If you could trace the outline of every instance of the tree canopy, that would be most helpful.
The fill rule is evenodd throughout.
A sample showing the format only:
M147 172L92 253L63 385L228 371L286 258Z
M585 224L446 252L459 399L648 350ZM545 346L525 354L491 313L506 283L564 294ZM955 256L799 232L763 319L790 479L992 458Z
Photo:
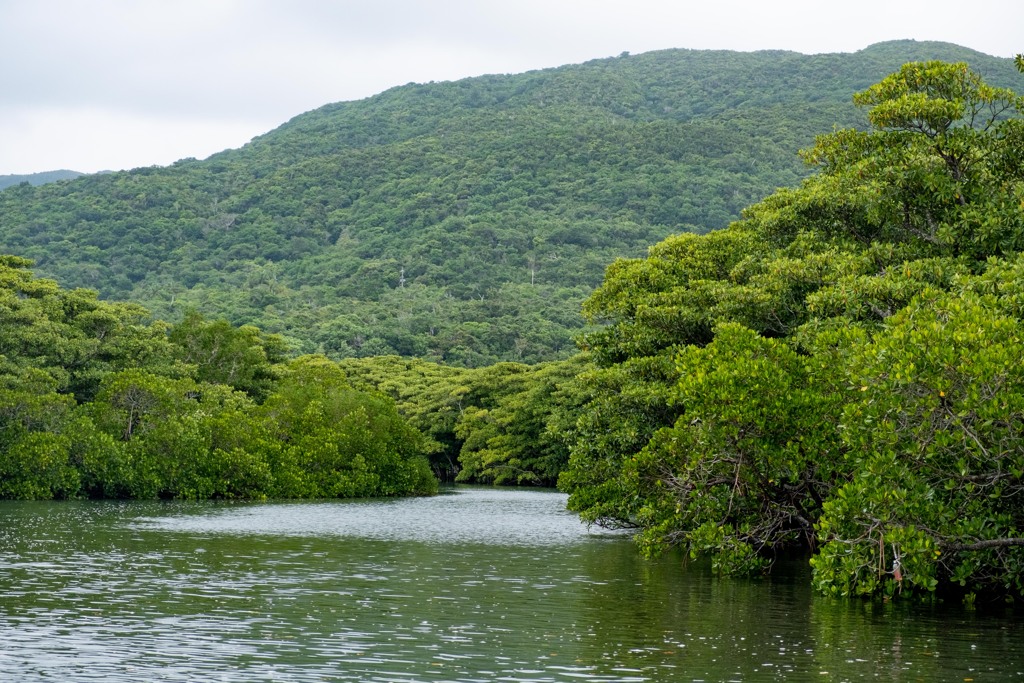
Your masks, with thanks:
M825 593L870 594L957 588L1024 596L1024 509L1020 493L1024 456L1017 430L1023 417L1017 376L1024 351L1016 294L1024 235L1024 100L1008 89L992 87L964 63L911 62L854 98L867 111L870 130L844 129L820 136L804 157L817 171L797 188L781 190L746 210L743 220L709 235L678 235L652 247L647 258L617 261L583 310L598 327L583 339L596 365L579 379L591 394L576 425L570 462L559 483L571 494L570 507L592 522L637 528L640 544L651 553L675 544L711 556L723 571L762 571L783 548L813 551L814 582Z
M34 277L24 259L0 255L0 498L301 498L423 494L436 491L437 482L426 459L423 436L402 418L391 398L353 388L335 362L314 355L285 360L280 340L250 327L237 328L193 314L176 326L151 321L141 306L101 302L93 291L61 289L55 282Z
M338 358L398 355L469 367L563 359L575 352L573 337L584 324L578 308L616 257L641 257L647 246L680 232L702 233L727 226L748 206L779 187L794 186L808 173L795 152L835 125L864 129L866 120L848 98L909 60L938 58L968 61L996 83L1010 84L1012 63L946 44L901 41L876 45L857 53L806 56L794 53L667 50L521 74L402 86L358 102L331 104L300 116L238 149L161 168L146 168L0 192L0 251L31 258L38 273L69 287L88 287L109 299L138 302L160 318L177 323L190 311L279 335L296 351Z

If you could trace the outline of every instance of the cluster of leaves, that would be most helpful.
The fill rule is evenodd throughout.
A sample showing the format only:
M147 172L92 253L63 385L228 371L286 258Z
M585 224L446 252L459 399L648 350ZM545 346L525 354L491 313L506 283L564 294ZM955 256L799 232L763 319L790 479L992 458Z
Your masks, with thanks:
M568 460L568 447L563 437L566 424L572 421L580 399L572 390L574 377L584 366L583 356L533 365L503 363L472 369L449 367L421 360L390 356L344 360L339 363L355 386L382 393L394 399L400 412L429 439L427 448L435 472L440 478L472 483L553 486Z
M646 259L616 261L584 310L591 321L602 325L583 339L595 365L578 379L588 396L574 428L570 464L558 483L570 493L570 507L592 522L636 528L639 542L650 553L674 544L711 556L723 572L766 570L779 550L798 548L813 551L814 584L824 592L848 595L935 591L940 588L1024 598L1024 386L1022 382L1024 250L1024 97L988 84L964 63L912 62L854 98L868 110L871 131L841 130L820 137L805 157L818 171L795 189L781 190L746 211L744 219L715 234L674 236L653 247Z
M335 104L304 114L240 149L167 167L85 177L35 188L25 184L0 192L0 251L32 258L39 273L69 286L96 288L109 298L139 302L163 320L178 321L188 309L281 335L297 351L339 358L397 354L474 368L502 361L531 363L567 357L574 351L573 336L583 325L578 305L601 280L604 268L616 257L641 255L646 246L680 231L707 232L738 218L742 209L777 187L795 185L807 172L793 151L812 142L814 133L836 125L859 126L864 122L847 97L912 58L968 59L998 79L1007 79L1005 62L946 44L901 42L879 45L855 54L814 55L673 50L604 60L537 72L395 88L365 101Z
M0 257L0 498L256 498L341 497L421 494L436 492L437 482L424 455L424 437L401 417L389 397L354 389L334 362L312 355L285 362L282 340L251 327L234 328L222 321L210 322L193 313L177 326L149 322L147 312L139 306L101 302L91 290L62 290L54 282L33 277L24 258Z

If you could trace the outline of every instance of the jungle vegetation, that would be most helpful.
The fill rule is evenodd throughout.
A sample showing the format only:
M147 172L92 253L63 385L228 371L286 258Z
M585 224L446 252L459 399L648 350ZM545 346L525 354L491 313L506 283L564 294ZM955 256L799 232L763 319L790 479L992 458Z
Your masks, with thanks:
M879 44L854 54L802 55L796 53L669 50L526 73L401 86L365 100L332 104L301 115L241 148L165 166L0 191L0 251L32 259L35 273L67 287L93 288L105 298L140 303L160 319L177 322L190 310L282 336L292 350L336 358L398 355L478 368L501 361L532 363L567 358L577 350L572 338L584 325L579 308L615 258L642 256L648 246L674 234L722 229L774 189L796 185L809 172L796 153L836 126L864 128L868 122L849 98L910 60L968 61L996 85L1013 85L1012 63L948 44L899 41Z
M816 172L797 187L778 191L746 210L743 219L707 235L680 234L655 245L645 259L617 260L585 306L585 314L602 325L582 338L593 363L575 381L590 394L575 425L570 460L558 483L571 494L569 506L591 522L637 529L637 541L649 552L680 545L694 555L709 554L722 572L765 571L780 550L798 548L811 552L815 586L828 594L865 595L960 590L971 600L977 590L1014 599L1024 597L1024 335L1024 97L988 84L964 63L920 62L907 65L854 97L870 119L870 130L843 129L821 136L804 155Z
M526 340L517 359L477 342L500 329L501 314L432 327L428 337L459 328L458 346L397 348L383 337L381 319L363 330L381 342L314 355L286 324L282 334L193 307L162 323L137 304L105 303L92 290L66 289L33 275L21 256L4 256L0 266L0 497L283 497L429 493L440 476L487 483L552 484L569 493L569 507L591 523L631 529L645 553L679 546L730 574L767 571L781 552L809 552L816 588L827 594L893 597L942 593L1024 598L1024 365L1024 99L965 62L907 62L856 92L851 126L826 127L801 156L808 170L744 210L738 220L687 231L679 222L642 257L616 258L584 301L578 354L549 349L535 359ZM355 296L322 320L333 304L284 307L317 330L318 320L341 326L359 302L373 301L407 324L415 317L399 300L415 292L427 303L434 280L402 265L398 284ZM302 150L303 131L316 117L299 119L246 149L176 168L201 169L277 145L273 158L294 160L253 179L276 177L316 156ZM496 290L461 292L454 278L481 264L500 281L502 259L460 249L455 238L437 248L454 259L452 277L438 302L491 305ZM50 186L79 202L86 178L36 189L23 185L0 194L23 217ZM540 203L531 219L559 215L587 235L600 233L598 213L578 214ZM389 127L382 124L372 139L351 133L343 159L370 148L378 159ZM262 283L231 279L227 262L220 262L225 301L252 295ZM163 177L174 201L188 172L155 169L117 178ZM374 260L357 248L368 235L347 224L347 245L362 268ZM514 339L547 315L533 311L495 339ZM201 244L184 239L200 279L209 238ZM443 212L406 234L431 234L453 216ZM341 287L372 287L372 272L362 271ZM540 189L521 198L526 208L556 180L544 174ZM510 224L495 244L510 245L524 222ZM267 206L271 186L257 185L252 205ZM535 293L539 269L532 266L520 292ZM461 84L439 84L438 109ZM650 226L621 211L610 224ZM99 212L111 210L106 194L87 195ZM580 193L601 185L599 176L582 176ZM418 198L427 204L443 194L440 187ZM608 244L595 242L584 252L599 256ZM232 234L241 212L219 229ZM196 280L182 296L207 286ZM138 215L118 212L125 226ZM552 294L544 305L567 303Z
M26 499L75 498L287 498L407 495L436 493L437 482L423 453L423 436L402 418L390 398L353 388L335 363L317 355L286 359L281 341L250 326L237 328L193 314L175 326L153 321L138 305L102 302L92 290L64 290L52 281L33 277L24 258L0 256L0 497Z

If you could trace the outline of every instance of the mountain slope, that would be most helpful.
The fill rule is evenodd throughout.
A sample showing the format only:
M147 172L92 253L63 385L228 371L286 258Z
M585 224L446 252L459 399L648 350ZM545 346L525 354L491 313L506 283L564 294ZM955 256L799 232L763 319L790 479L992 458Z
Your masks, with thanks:
M68 170L58 170L29 174L0 175L0 190L12 186L26 182L34 186L40 185L61 180L73 179L82 175L82 173Z
M617 257L636 256L670 233L722 228L750 204L779 186L792 185L806 174L795 152L835 126L861 125L862 117L850 102L851 95L912 59L967 60L993 84L1016 84L1013 63L947 44L901 41L877 45L857 53L808 56L785 52L664 51L521 74L395 88L363 101L332 104L298 117L243 147L208 158L36 188L21 186L0 193L0 251L33 258L38 272L68 285L96 288L106 297L138 300L160 316L174 318L190 307L286 335L297 351L322 351L338 357L396 353L473 366L504 360L536 361L568 354L579 325L578 303L601 279L605 266Z

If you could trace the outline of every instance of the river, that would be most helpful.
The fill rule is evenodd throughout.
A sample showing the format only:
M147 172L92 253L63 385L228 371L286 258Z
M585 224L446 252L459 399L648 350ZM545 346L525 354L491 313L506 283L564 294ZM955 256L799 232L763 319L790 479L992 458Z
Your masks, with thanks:
M1024 624L1017 613L939 605L832 600L811 594L805 561L781 567L768 579L717 579L703 566L687 567L678 554L645 561L624 536L587 528L564 509L565 497L555 492L457 488L432 498L312 503L4 502L0 507L0 681L375 682L460 681L1007 681L1024 679Z

